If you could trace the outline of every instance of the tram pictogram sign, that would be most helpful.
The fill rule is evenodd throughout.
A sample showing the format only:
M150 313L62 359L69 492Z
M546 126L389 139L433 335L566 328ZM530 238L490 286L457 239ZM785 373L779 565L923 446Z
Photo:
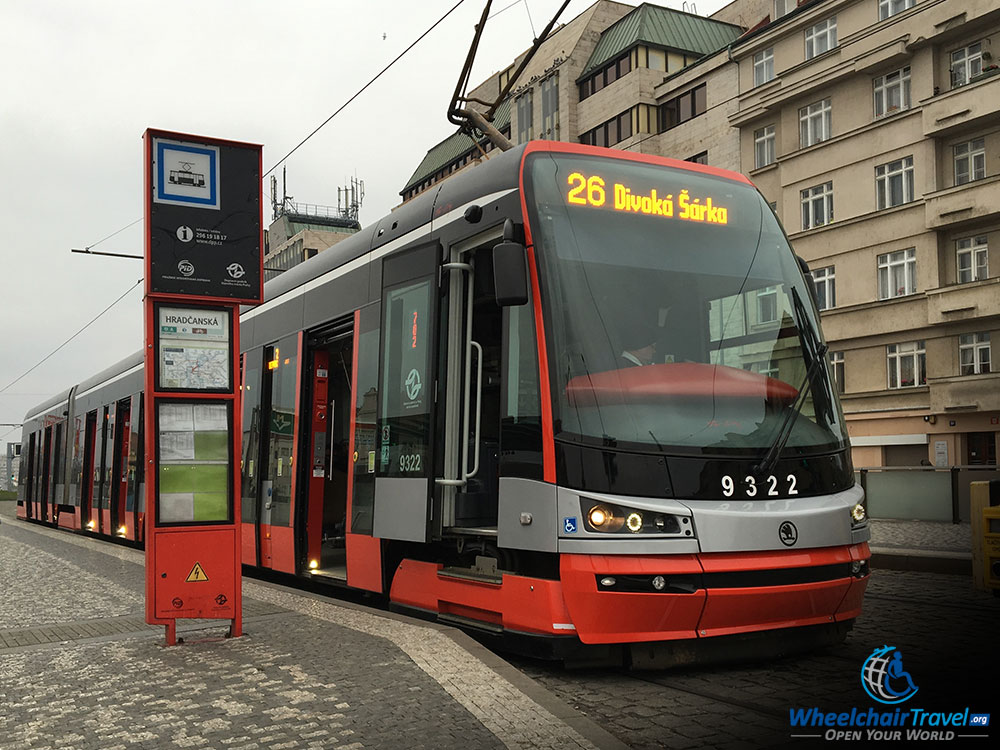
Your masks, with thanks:
M165 625L167 645L176 644L176 620L187 618L230 619L230 636L242 635L242 607L240 501L241 410L239 400L239 305L262 302L263 260L261 222L261 146L148 129L144 136L145 151L146 285L145 307L146 583L146 622Z

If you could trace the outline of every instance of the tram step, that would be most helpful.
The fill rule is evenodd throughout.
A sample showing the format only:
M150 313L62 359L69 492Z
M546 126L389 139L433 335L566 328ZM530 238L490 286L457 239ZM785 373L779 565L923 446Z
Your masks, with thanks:
M481 572L470 568L444 567L438 571L437 576L443 578L451 578L476 581L477 582L491 584L498 586L502 584L503 571L498 570L494 573Z
M440 623L464 628L477 630L485 633L494 634L499 634L503 633L503 628L501 625L481 621L459 615L447 613L440 613L437 618Z

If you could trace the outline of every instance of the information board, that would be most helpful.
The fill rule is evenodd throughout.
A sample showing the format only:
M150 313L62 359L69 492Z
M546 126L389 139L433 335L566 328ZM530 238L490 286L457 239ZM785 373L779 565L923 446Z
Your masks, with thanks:
M263 257L261 222L261 168L259 147L220 141L182 140L169 134L151 131L149 175L150 185L149 246L147 294L194 295L206 299L225 299L247 303L259 303L262 297Z
M229 391L230 385L231 357L230 353L231 317L229 310L159 305L157 309L157 366L158 390L209 391Z
M157 520L159 524L226 522L231 520L230 451L230 408L228 403L161 401L158 405L158 431Z

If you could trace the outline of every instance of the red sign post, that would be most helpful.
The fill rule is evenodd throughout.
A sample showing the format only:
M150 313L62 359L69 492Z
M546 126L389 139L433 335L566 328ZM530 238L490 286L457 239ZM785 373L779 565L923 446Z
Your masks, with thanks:
M242 635L240 466L241 414L239 392L239 306L263 300L263 261L260 146L147 129L145 136L145 439L147 466L145 485L146 623L165 625L167 646L176 644L176 620L187 618L230 619L230 636Z

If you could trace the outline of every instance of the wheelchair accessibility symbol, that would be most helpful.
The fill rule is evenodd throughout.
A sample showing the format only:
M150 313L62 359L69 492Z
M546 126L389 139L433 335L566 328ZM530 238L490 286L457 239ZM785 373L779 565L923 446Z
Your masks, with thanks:
M577 533L577 521L576 517L564 517L563 521L564 533L570 534Z

